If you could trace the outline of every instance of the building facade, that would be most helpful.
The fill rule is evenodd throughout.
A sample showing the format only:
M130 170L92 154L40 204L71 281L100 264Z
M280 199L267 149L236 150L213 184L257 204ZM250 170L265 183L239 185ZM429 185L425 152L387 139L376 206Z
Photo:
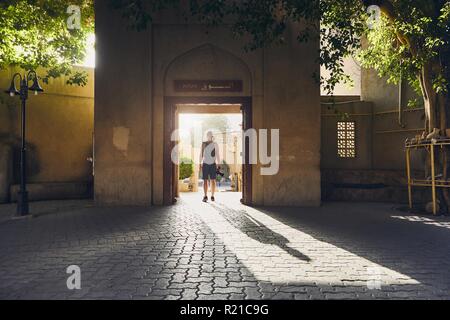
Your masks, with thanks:
M198 113L243 113L246 128L280 130L279 174L264 176L260 174L261 164L244 166L244 199L248 204L262 205L317 206L323 200L380 201L407 202L405 170L404 140L423 132L423 108L406 108L407 101L416 96L404 83L399 86L388 85L371 70L361 70L360 95L329 97L320 96L319 84L311 76L320 69L316 61L319 43L313 41L300 45L296 39L296 26L290 26L284 45L247 52L243 50L246 40L232 37L228 26L209 28L194 21L185 21L175 12L162 12L145 31L139 32L128 29L121 13L109 8L106 1L96 1L96 69L87 70L89 74L88 85L82 88L65 85L65 78L53 80L44 87L45 93L29 98L27 125L29 189L31 200L79 198L93 196L98 204L129 205L154 205L171 204L176 190L176 175L169 153L174 143L170 138L171 132L177 128L176 114L181 110ZM20 114L17 100L1 93L0 106L0 202L14 201L18 182ZM6 89L15 69L0 71L0 85ZM424 155L416 152L413 164L415 171L423 171ZM415 197L427 201L429 197L426 190L416 189ZM199 84L220 88L211 90L199 90ZM87 159L94 157L94 169Z
M233 38L227 25L212 28L193 22L184 22L176 12L164 12L143 32L130 31L118 12L112 11L104 2L96 2L96 31L97 53L95 93L95 198L99 203L120 204L158 205L170 202L171 164L165 149L170 142L167 138L174 121L171 109L178 104L235 104L246 105L248 122L255 129L280 129L280 168L278 174L270 176L259 175L260 164L249 166L247 203L262 205L291 205L316 206L320 204L320 94L319 85L312 77L320 68L315 62L319 43L312 41L306 44L299 44L296 39L295 26L291 26L285 46L262 49L251 52L244 52L245 40ZM218 91L179 90L176 84L178 80L187 83L206 80L221 83L232 80L243 85L240 90Z

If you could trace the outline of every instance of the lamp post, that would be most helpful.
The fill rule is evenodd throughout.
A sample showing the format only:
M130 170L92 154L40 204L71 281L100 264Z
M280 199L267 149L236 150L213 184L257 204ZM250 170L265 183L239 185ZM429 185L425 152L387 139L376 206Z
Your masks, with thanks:
M29 90L33 91L36 93L44 91L39 84L37 75L35 71L30 71L25 76L18 73L14 74L9 89L4 92L8 93L12 97L17 95L20 96L21 104L21 149L20 172L20 189L18 193L17 208L17 215L24 216L29 214L28 195L26 187L26 142L25 138L26 118L26 101L28 98L28 94ZM17 90L15 82L17 77L20 79L20 91ZM32 87L28 87L29 81L33 81Z

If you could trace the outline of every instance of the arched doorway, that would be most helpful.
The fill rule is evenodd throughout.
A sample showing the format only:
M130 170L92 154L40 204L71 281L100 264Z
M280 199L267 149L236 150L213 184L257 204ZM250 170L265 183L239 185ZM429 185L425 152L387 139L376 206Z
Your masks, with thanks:
M196 105L239 105L243 120L242 127L244 131L252 127L252 75L248 66L240 58L225 50L211 44L204 44L180 55L168 64L164 78L164 122L163 185L163 204L169 205L174 203L178 185L177 166L172 162L171 154L176 142L171 140L172 134L177 128L177 105L189 104ZM242 160L243 165L242 172L242 202L246 204L252 204L252 169L248 161ZM242 144L243 152L248 146L248 141ZM248 156L248 151L243 153Z

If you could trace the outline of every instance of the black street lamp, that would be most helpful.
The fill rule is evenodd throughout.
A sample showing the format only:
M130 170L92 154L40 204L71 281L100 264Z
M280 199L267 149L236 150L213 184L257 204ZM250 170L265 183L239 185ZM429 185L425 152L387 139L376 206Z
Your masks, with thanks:
M12 97L18 95L20 96L21 104L21 150L20 173L20 189L18 193L17 215L24 216L29 214L28 195L26 188L26 143L25 138L26 116L26 101L28 98L28 94L29 90L34 91L36 95L40 92L44 91L39 84L37 75L35 71L30 71L22 77L19 73L14 74L9 90L4 91ZM17 90L15 83L17 76L20 80L20 91ZM29 81L33 81L32 87L28 87Z

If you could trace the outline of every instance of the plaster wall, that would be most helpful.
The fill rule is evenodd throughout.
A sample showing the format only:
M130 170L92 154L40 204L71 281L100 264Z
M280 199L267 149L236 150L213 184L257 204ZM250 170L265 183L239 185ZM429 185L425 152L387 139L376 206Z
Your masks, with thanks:
M402 105L403 109L402 114L401 121L399 121L399 97L400 93L398 85L388 84L385 78L380 78L374 70L367 69L363 69L361 78L362 80L362 90L361 99L365 101L369 101L373 103L373 168L383 170L405 170L404 141L424 132L424 112L422 108L407 108L408 101L418 97L407 83L403 83L401 93ZM423 167L423 154L414 152L412 165L414 169L419 169Z
M321 169L372 169L372 115L372 111L373 107L372 103L360 101L355 101L347 103L338 102L332 109L330 103L324 101L322 105L322 138ZM355 138L356 158L339 158L337 150L337 121L355 121ZM339 114L334 111L339 109Z
M120 13L110 9L107 1L95 1L96 15L96 53L98 58L96 62L95 111L95 176L94 181L95 199L99 204L144 205L151 205L151 157L152 139L151 141L152 124L151 95L152 89L150 63L151 59L151 28L143 32L129 31L124 24Z
M320 90L319 85L313 80L312 75L319 72L319 65L315 63L319 46L318 42L312 41L305 44L299 44L296 39L296 30L298 26L291 25L284 46L264 49L264 85L263 116L264 128L280 128L280 169L278 175L264 176L264 205L275 205L316 206L320 204L320 149L321 141Z
M423 108L407 108L408 100L416 97L413 91L404 83L401 91L402 99L402 111L399 111L399 86L387 84L385 79L379 78L373 70L363 69L361 74L362 86L361 101L355 101L355 97L339 97L334 108L328 110L330 98L322 97L322 154L321 158L322 168L322 197L327 200L364 201L407 202L407 195L404 146L405 140L423 132ZM337 146L336 123L340 116L333 113L335 109L350 116L348 120L356 121L356 158L349 158L341 159L336 156ZM427 155L423 152L412 152L412 167L415 176L423 176L424 159ZM414 201L425 202L429 197L428 190L421 188L414 188L413 193Z
M88 72L88 84L84 87L80 87L67 85L65 77L52 80L47 84L41 83L45 91L37 96L30 94L27 104L27 121L26 128L27 150L28 183L36 184L70 182L89 182L92 178L92 170L91 163L86 160L92 155L93 115L94 109L94 73L92 69L79 68ZM10 97L2 92L0 103L0 144L8 145L11 150L10 155L13 166L9 166L11 172L5 176L10 176L7 188L8 191L11 184L18 183L18 178L20 138L20 101L18 97ZM10 68L0 71L0 88L8 89L13 74L18 70ZM44 71L38 69L38 73L43 73Z

